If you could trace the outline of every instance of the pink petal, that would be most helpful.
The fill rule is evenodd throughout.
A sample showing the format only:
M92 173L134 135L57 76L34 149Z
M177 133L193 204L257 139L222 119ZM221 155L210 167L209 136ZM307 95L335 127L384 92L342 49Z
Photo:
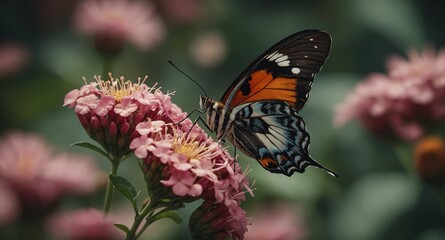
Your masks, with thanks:
M109 96L103 96L99 101L95 110L94 110L96 114L103 117L103 116L107 115L109 111L113 108L114 102L115 102L113 97Z
M78 89L74 89L65 95L64 102L63 106L69 105L70 108L74 106L75 102L78 98L80 95L80 91Z
M137 105L133 103L132 102L131 98L123 98L120 103L116 105L114 110L115 112L116 113L123 117L127 117L131 114L137 110Z
M179 196L183 196L187 195L189 191L189 187L186 185L180 182L176 182L173 186L172 189L175 194Z
M149 118L146 122L142 122L140 123L136 126L136 130L139 134L144 135L145 135L149 134L152 130L152 124L150 119Z
M188 195L195 197L201 195L201 194L203 190L202 186L199 184L194 184L189 190Z

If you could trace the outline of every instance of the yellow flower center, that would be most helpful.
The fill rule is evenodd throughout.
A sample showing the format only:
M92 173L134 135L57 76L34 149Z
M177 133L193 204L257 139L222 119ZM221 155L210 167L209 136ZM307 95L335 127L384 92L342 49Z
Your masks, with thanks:
M111 96L118 102L123 98L134 94L139 91L140 86L146 81L147 77L146 75L144 79L140 78L139 77L137 83L133 83L131 80L127 80L122 76L119 78L113 78L110 72L109 77L110 79L106 81L102 80L100 76L96 76L94 77L98 85L100 90L104 95Z
M199 160L205 158L212 158L217 157L218 153L215 149L215 145L209 145L205 142L200 142L195 138L190 138L184 133L181 134L175 131L173 138L173 148L174 152L183 154L189 159L197 159Z

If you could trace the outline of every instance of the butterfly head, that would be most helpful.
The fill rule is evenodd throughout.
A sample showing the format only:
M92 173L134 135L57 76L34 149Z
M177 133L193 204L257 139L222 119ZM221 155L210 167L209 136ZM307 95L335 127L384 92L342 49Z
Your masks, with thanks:
M201 110L207 111L214 103L213 99L206 97L201 96L200 99L200 106Z

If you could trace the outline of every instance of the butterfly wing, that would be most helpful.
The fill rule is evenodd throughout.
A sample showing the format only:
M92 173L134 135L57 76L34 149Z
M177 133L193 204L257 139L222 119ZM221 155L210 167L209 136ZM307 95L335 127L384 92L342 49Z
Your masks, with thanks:
M227 109L246 103L263 100L279 100L288 102L297 112L304 106L311 88L314 77L320 70L329 54L331 46L331 36L326 32L318 30L306 30L294 34L284 39L273 46L265 52L243 71L224 94L220 102L224 103Z
M256 158L261 165L267 170L276 173L281 173L290 176L295 172L304 172L306 167L311 166L315 166L323 169L332 175L336 176L336 174L322 166L310 157L308 153L308 148L310 141L310 137L306 130L305 124L303 120L292 106L284 101L268 100L248 103L235 107L236 115L228 136L232 143L240 149L247 155Z

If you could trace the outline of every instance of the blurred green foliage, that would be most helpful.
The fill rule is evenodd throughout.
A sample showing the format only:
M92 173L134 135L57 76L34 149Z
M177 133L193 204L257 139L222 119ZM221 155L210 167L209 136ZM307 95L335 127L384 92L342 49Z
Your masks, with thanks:
M357 122L336 130L332 125L333 109L367 73L385 71L385 59L392 54L404 55L408 49L421 49L426 46L442 47L445 41L445 34L443 30L445 1L386 0L286 1L249 0L243 1L227 0L207 2L210 17L187 25L169 25L166 39L159 48L145 54L128 45L112 66L114 76L124 75L131 80L148 74L150 84L156 82L166 91L177 91L173 99L185 112L198 107L199 89L166 62L171 58L181 69L199 82L212 98L218 99L238 74L256 57L275 42L292 33L305 29L316 28L328 31L333 36L333 48L326 65L317 77L309 100L301 114L305 119L312 141L310 151L312 156L324 165L338 173L341 178L335 179L321 171L311 168L304 174L297 174L290 178L265 171L252 159L240 155L239 160L243 167L250 166L249 178L256 181L256 198L248 198L246 208L248 213L259 206L279 202L295 204L302 210L311 239L355 240L392 239L434 240L445 239L444 216L440 200L430 186L424 184L413 174L405 171L399 161L393 145L370 134ZM71 11L47 16L52 21L43 21L39 13L49 1L6 0L0 2L0 40L17 42L27 45L32 57L24 70L0 80L0 130L22 129L41 133L56 146L73 151L87 151L69 147L70 143L88 139L72 110L62 107L64 95L69 91L82 85L82 77L92 80L93 75L102 74L103 61L89 39L76 33L71 24ZM192 39L201 32L218 29L227 40L228 55L221 64L211 69L204 69L194 64L187 51ZM156 234L158 239L184 239L187 223L182 223L179 227L166 220ZM123 164L120 174L130 178L140 189L144 189L142 176L130 174L137 165L131 163L132 159ZM100 164L106 169L110 167L106 161L97 155ZM91 203L100 208L101 197ZM192 210L181 210L187 215Z

